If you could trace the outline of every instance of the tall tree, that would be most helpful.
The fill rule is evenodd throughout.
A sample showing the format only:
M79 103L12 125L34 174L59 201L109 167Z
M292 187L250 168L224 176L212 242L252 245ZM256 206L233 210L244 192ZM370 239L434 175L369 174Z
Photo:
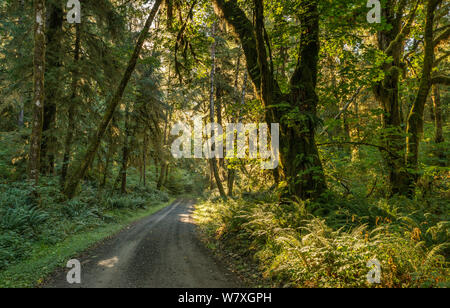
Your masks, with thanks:
M47 11L46 40L47 44L46 53L46 68L45 77L46 81L44 114L43 127L43 137L41 147L41 173L51 174L54 172L56 139L55 134L57 103L62 89L61 82L61 73L63 53L61 46L63 39L63 22L64 14L61 1L47 0Z
M68 181L63 192L69 199L74 197L79 183L86 173L94 158L102 138L112 118L117 106L120 102L126 87L134 70L151 25L160 7L162 0L156 0L150 14L147 19L143 29L140 34L133 53L129 61L127 68L119 85L114 95L107 104L107 108L102 120L101 121L98 126L95 134L80 164Z
M34 180L35 184L38 184L40 171L40 153L42 134L44 103L44 85L45 63L46 42L45 41L45 0L34 0L34 29L33 82L33 108L32 131L31 135L28 174L30 180Z
M407 146L406 161L409 168L416 171L418 167L419 149L419 145L423 131L424 113L425 106L432 84L432 74L433 64L435 60L434 54L435 46L439 43L435 41L434 34L435 11L437 7L442 0L428 0L426 7L426 16L424 36L424 59L422 71L422 75L420 81L419 88L409 115L407 123ZM417 173L415 173L415 178L417 178Z
M214 22L212 30L212 35L214 40L212 44L211 51L211 63L212 63L210 75L210 124L216 123L215 118L215 88L216 66L216 25ZM226 199L226 195L219 173L216 157L215 156L210 159L210 166L220 194L223 199ZM211 138L212 142L211 145L211 152L215 153L216 142L215 141L215 129L212 125L211 132Z
M378 32L377 35L378 48L385 53L389 60L384 62L381 68L384 73L384 79L378 82L374 87L374 93L376 98L383 110L382 119L384 132L383 139L387 151L383 151L383 157L389 173L390 194L407 194L410 189L411 181L410 175L406 168L404 160L404 139L402 125L403 122L400 110L399 87L401 61L403 44L406 36L409 32L417 9L418 1L411 11L407 22L404 21L405 12L408 2L402 1L396 6L396 0L388 0L386 4L382 9L382 15L385 19L388 26Z
M239 6L237 0L214 0L215 12L225 20L239 39L243 48L247 62L247 69L256 91L265 108L265 118L267 123L280 123L280 141L283 146L280 153L281 163L280 177L288 183L286 195L291 196L296 196L303 199L318 197L326 188L326 184L322 166L315 141L315 129L318 123L316 112L318 100L316 89L318 69L319 41L319 17L317 0L310 1L302 0L300 4L301 10L298 16L301 25L299 53L296 66L289 84L289 89L288 93L283 93L274 75L270 42L265 26L264 5L263 0L254 0L255 16L254 14L255 25L248 19L245 13Z
M61 182L63 187L64 187L67 175L69 165L70 161L73 138L75 131L75 114L77 103L78 92L79 76L79 68L78 63L80 59L81 45L81 33L80 24L76 24L75 29L75 36L74 59L74 63L72 75L71 93L71 97L68 103L69 104L68 113L68 120L67 131L65 140L64 145L64 153L61 172Z
M128 163L130 152L130 146L129 141L131 133L130 128L130 108L129 104L130 103L126 104L125 117L125 125L124 123L125 130L123 146L122 153L122 164L120 174L121 172L121 193L124 194L126 193L127 179L127 171Z

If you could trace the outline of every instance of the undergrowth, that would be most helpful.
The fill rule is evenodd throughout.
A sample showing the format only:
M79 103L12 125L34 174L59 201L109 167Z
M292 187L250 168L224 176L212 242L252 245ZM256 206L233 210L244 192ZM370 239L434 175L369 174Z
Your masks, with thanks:
M288 204L280 204L259 195L254 199L247 197L226 202L217 199L205 201L196 208L196 221L207 235L210 241L218 242L258 266L269 283L278 287L448 287L449 230L448 211L448 202L440 200L428 200L431 204L424 204L422 200L411 201L402 198L382 199L372 202L365 200L329 200L326 205L312 202L292 202ZM367 275L370 270L367 266L368 261L377 259L381 265L381 284L370 284L367 279Z
M5 184L0 184L0 271L29 257L34 246L48 247L64 241L68 237L81 232L95 229L108 224L116 222L119 213L131 213L139 209L144 209L151 205L154 206L169 201L169 195L165 192L138 186L129 188L129 194L123 195L111 190L100 190L88 184L83 185L80 195L66 202L60 191L57 181L49 178L43 178L40 186L35 188L24 182L17 182Z

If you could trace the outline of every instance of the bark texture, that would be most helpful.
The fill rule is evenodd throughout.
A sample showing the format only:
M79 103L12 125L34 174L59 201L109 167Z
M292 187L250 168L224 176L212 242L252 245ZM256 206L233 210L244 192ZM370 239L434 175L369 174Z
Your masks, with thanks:
M374 90L375 97L379 103L383 110L382 121L384 132L382 138L384 146L387 150L382 153L385 164L388 170L389 184L389 195L402 194L406 194L410 191L411 179L406 167L404 159L405 148L404 139L404 132L402 128L403 120L401 114L401 109L399 97L399 84L402 49L405 32L402 35L402 25L405 6L403 5L396 9L393 0L388 0L388 2L381 12L383 16L392 27L388 30L379 31L377 35L378 48L384 52L393 61L383 63L381 68L385 74L384 79L375 85ZM405 25L405 30L410 25Z
M428 0L426 7L426 19L424 39L424 60L422 74L420 81L419 89L409 115L407 123L407 146L406 161L409 168L416 171L418 167L419 145L423 132L423 123L425 104L432 84L431 79L431 75L433 67L434 57L434 50L435 46L433 34L434 34L434 26L435 12L440 0ZM417 175L415 172L414 176L417 180Z
M75 34L74 63L74 69L72 73L72 92L71 97L69 102L68 115L68 121L67 132L64 144L64 153L61 174L61 181L63 188L66 181L68 169L70 162L73 139L76 127L75 122L75 116L76 108L77 104L79 75L79 63L81 47L81 32L80 25L76 23L75 29L76 33Z
M216 41L214 41L212 45L211 52L211 56L212 66L210 76L210 123L215 123L215 98L214 100L215 92L215 83L216 65L215 61L216 55ZM217 163L216 157L212 157L210 162L213 175L217 185L220 194L223 199L226 199L226 195L219 173L219 169ZM215 136L214 127L211 131L211 140L214 140ZM214 141L211 145L211 151L215 153L215 147L216 145ZM214 24L212 32L215 38L215 26Z
M42 135L42 131L44 107L44 84L45 62L46 43L45 38L45 0L34 0L34 34L33 69L33 107L32 130L30 144L30 149L28 171L28 177L37 185L39 181L40 167L40 152Z
M60 97L61 89L61 71L63 54L61 50L61 45L63 38L63 26L64 14L61 2L48 1L46 35L47 42L46 57L46 68L45 77L46 83L43 128L43 137L41 147L41 172L47 174L53 174L55 165L56 138L54 135L56 125L57 103Z

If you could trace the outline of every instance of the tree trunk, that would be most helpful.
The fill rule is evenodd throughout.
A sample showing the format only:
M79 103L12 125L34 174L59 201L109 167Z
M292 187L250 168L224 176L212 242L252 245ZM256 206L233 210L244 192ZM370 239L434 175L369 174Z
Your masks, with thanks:
M22 96L21 98L20 109L18 119L18 128L21 129L24 127L24 102L25 100Z
M107 109L98 127L94 136L80 165L70 178L64 190L64 194L70 199L74 197L79 183L84 176L96 153L99 145L109 124L118 104L120 103L122 96L134 70L141 51L150 27L162 1L163 0L156 0L151 12L139 37L132 56L129 62L121 82L115 94L109 102L108 101Z
M106 155L105 168L103 174L103 178L100 186L102 187L102 188L106 186L107 182L108 175L110 163L111 162L112 146L113 145L109 144L108 149Z
M74 55L74 70L72 73L72 94L69 102L68 115L68 125L67 132L64 144L64 153L61 174L61 179L62 187L64 188L67 176L68 168L70 163L72 142L76 127L75 126L75 113L77 104L78 92L78 83L79 77L78 64L80 56L81 44L81 32L80 25L76 23L75 29L76 33Z
M167 167L168 166L166 162L163 162L161 165L159 178L158 179L157 186L157 190L161 190L165 182L166 171Z
M436 144L440 144L444 143L443 128L443 123L442 106L439 85L433 85L433 93L432 97L433 105L435 128L435 135L434 140ZM442 148L438 146L437 152L437 156L439 160L439 166L446 167L448 163L447 162L446 155Z
M143 154L143 184L145 188L146 186L146 174L147 164L146 166L147 160L147 139L145 134L144 137Z
M223 127L222 106L222 99L224 95L224 90L221 85L217 81L216 90L216 98L217 106L216 110L217 122L221 127ZM219 170L219 174L224 181L227 180L227 175L225 171L225 159L222 157L218 159ZM220 70L218 67L217 69L217 73L219 76L220 72ZM222 139L222 141L224 137L223 135L218 137ZM224 152L224 156L226 155Z
M241 67L241 49L239 49L239 53L236 64L235 79L234 89L236 101L237 102L234 103L239 104L238 99L239 101L239 78ZM227 185L228 191L228 195L229 197L233 197L233 191L235 176L235 172L236 172L234 168L229 168L228 170ZM233 111L232 122L234 123L237 121L238 117L237 112L235 107ZM233 131L233 141L234 143L235 134ZM245 89L245 84L244 87Z
M288 182L288 189L286 193L288 197L296 196L302 199L314 198L319 196L326 188L324 173L315 142L315 136L314 131L317 123L316 106L318 100L315 90L317 78L317 67L319 47L318 35L319 31L319 21L317 1L301 1L304 11L301 15L302 33L299 59L290 86L290 93L283 94L274 76L270 44L264 24L264 9L262 0L254 0L255 8L255 27L239 7L236 0L214 0L215 10L218 15L226 20L232 30L240 40L247 60L247 69L258 96L262 101L265 107L267 124L280 123L281 136L280 141L283 146L280 154L281 158L281 169L280 178ZM292 123L282 121L283 115L298 109L298 113ZM290 107L272 107L282 103L287 103ZM278 176L275 170L274 175L278 182ZM270 51L268 56L266 48Z
M392 62L387 62L383 64L382 69L385 73L385 79L375 85L374 90L375 97L383 109L382 122L384 131L383 140L388 151L382 153L384 161L389 173L389 195L401 194L403 195L408 194L411 184L409 173L407 172L404 160L404 139L402 125L402 118L400 113L399 88L399 71L403 41L397 41L396 38L400 35L402 21L401 18L403 14L398 14L391 0L389 0L382 12L386 19L388 24L392 26L390 30L385 30L378 32L378 46L380 50L385 51L386 55L392 58ZM397 46L396 48L389 48L395 41ZM395 156L388 154L394 152Z
M122 194L126 194L127 179L127 171L129 155L129 138L130 134L129 121L129 107L127 103L126 107L125 116L125 131L123 148L122 155L121 177L121 192Z
M215 61L216 53L216 41L214 41L212 45L211 51L211 55L212 65L210 77L210 123L215 123L215 104L214 95L215 81L216 65ZM224 199L226 199L226 194L220 177L216 159L215 157L211 157L211 165L213 174L221 196ZM211 129L211 140L214 140L215 134L214 129ZM211 147L211 151L215 152L215 146L216 146L215 142L212 142ZM216 25L214 23L212 33L212 34L215 39L215 29Z
M19 130L23 128L24 126L24 116L25 98L25 94L20 94L20 108L18 118L18 126ZM20 0L20 7L23 11L25 9L24 0ZM22 24L24 21L22 16L20 19L19 17L19 22ZM21 56L19 52L18 51L18 56Z
M29 179L34 181L35 185L39 184L40 162L40 154L42 134L43 117L44 107L44 84L45 62L46 45L45 38L45 0L34 0L34 28L33 73L33 111L32 130L30 144L30 150L28 170L28 175Z
M423 121L425 104L431 87L431 75L433 67L434 57L434 51L433 32L435 11L440 0L428 0L426 8L426 19L424 39L424 60L421 79L418 92L409 115L407 125L407 147L406 160L408 168L416 171L418 168L419 145L423 132ZM415 171L414 178L418 179L418 174Z
M45 77L46 81L45 94L45 100L43 126L43 135L41 147L41 172L45 174L54 174L56 139L54 135L55 131L56 123L57 101L60 97L61 81L61 70L63 53L60 46L63 36L63 22L64 14L61 2L55 3L48 1L49 10L48 11L48 21L46 31L47 48L46 53L46 68Z

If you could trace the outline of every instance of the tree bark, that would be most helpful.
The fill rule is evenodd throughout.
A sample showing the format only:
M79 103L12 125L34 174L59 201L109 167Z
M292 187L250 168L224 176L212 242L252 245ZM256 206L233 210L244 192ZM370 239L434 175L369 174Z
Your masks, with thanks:
M34 33L33 78L33 111L32 130L30 144L30 149L28 169L28 175L29 179L34 181L35 185L39 184L40 162L40 154L42 134L44 103L44 85L45 63L46 44L45 39L45 0L34 0Z
M433 89L433 96L432 94L434 116L435 124L435 143L443 143L444 141L443 130L443 123L442 106L440 92L439 86L434 84Z
M439 85L433 85L433 93L432 97L433 105L435 128L435 135L434 140L436 144L440 144L444 143L443 129L443 125L444 119L443 121L442 106L440 92ZM439 166L445 167L448 165L446 155L442 148L440 146L437 150L437 156L439 160Z
M111 161L112 151L112 147L111 142L108 147L106 155L105 168L103 174L103 176L102 181L100 186L103 188L106 186L108 177L110 163Z
M216 41L214 41L212 45L211 51L211 55L212 65L210 76L210 123L215 123L215 102L214 97L216 65ZM219 190L220 195L224 199L226 199L226 194L220 177L216 159L215 157L211 157L211 165L214 177ZM214 128L211 131L211 140L214 140L215 135ZM216 146L215 142L212 142L211 147L211 151L215 152L215 146ZM214 23L212 33L214 40L215 38L215 29L216 25Z
M224 90L221 85L220 82L216 82L216 101L217 105L216 112L217 122L222 128L223 126L222 107L223 107L222 103L222 99L224 95ZM219 172L219 176L220 174L222 180L227 181L227 175L225 171L225 160L223 157L218 159ZM217 75L220 76L220 70L221 69L217 68ZM223 135L218 137L222 139L222 141L224 137ZM224 155L226 155L225 152Z
M64 190L64 194L70 199L74 197L79 183L84 176L98 149L100 143L115 111L117 106L120 102L123 94L134 70L147 35L155 16L159 9L162 0L156 0L151 12L139 37L132 56L129 62L121 82L112 99L108 102L108 106L103 118L98 126L95 134L79 167L78 167L70 178Z
M392 0L389 0L382 12L388 24L392 26L389 30L383 30L378 32L378 48L386 53L388 57L392 58L392 62L387 62L382 65L382 69L385 74L385 78L374 86L374 91L375 97L383 109L382 122L384 131L383 138L384 143L389 152L396 154L396 158L384 152L382 153L384 161L389 173L389 194L392 195L398 194L405 195L410 191L411 181L410 176L406 168L404 157L405 148L400 109L399 90L399 76L401 61L401 53L403 42L400 37L404 6L400 11L396 12Z
M317 83L318 74L319 44L319 22L318 1L307 1L303 1L304 12L300 15L301 31L300 57L296 68L290 82L291 91L290 95L290 102L291 108L298 108L300 119L293 123L285 124L283 129L285 132L284 139L281 139L282 144L288 145L287 149L282 150L281 161L286 167L287 178L289 179L289 192L303 199L316 198L320 196L326 189L326 183L323 168L315 141L315 131L318 122L317 113L317 109L318 97L315 90Z
M67 132L64 144L64 153L61 174L61 180L63 189L66 182L68 168L70 163L72 143L76 127L75 122L75 113L76 109L78 93L79 69L79 63L81 47L81 32L80 25L76 23L75 29L76 33L74 55L74 70L72 73L72 94L69 102L68 115L68 123Z
M129 107L127 103L125 114L125 131L123 148L122 152L122 156L121 177L121 192L122 194L126 194L127 179L127 171L129 155L129 138L130 134L129 121Z
M255 27L235 0L214 0L215 12L226 21L241 42L247 62L247 69L258 96L262 101L265 107L265 119L268 124L275 123L280 123L280 141L283 146L280 154L281 158L280 178L288 183L287 197L297 196L302 199L314 198L319 196L326 188L324 173L315 142L315 135L314 131L317 123L316 106L318 100L315 90L317 79L317 67L319 47L319 21L317 1L301 1L305 11L301 14L302 33L300 51L300 57L290 84L290 93L283 94L274 76L273 65L267 60L272 58L270 53L270 44L264 25L264 9L262 0L254 0L255 10ZM296 112L295 119L289 124L282 120L283 115L292 111ZM286 102L290 107L279 107L275 106ZM277 182L279 177L274 173ZM266 47L269 51L268 55Z
M431 87L431 75L433 67L434 57L434 48L435 48L433 36L434 32L434 24L435 12L440 0L428 0L426 8L426 19L424 39L424 60L418 93L417 94L411 110L408 117L407 126L407 138L406 142L407 146L406 161L408 168L416 171L418 168L419 145L423 132L423 121L425 104ZM415 171L414 173L414 178L417 179L418 175Z
M157 190L161 190L165 182L166 170L168 166L168 164L166 162L162 162L160 170L160 172L157 184Z
M146 179L147 161L147 139L145 134L144 133L144 137L143 154L143 184L145 188L146 186Z
M54 136L56 124L57 102L60 96L62 59L63 55L60 45L63 37L63 22L64 14L61 2L57 3L48 0L48 21L46 29L47 48L46 51L46 68L45 77L46 81L44 114L43 127L43 135L41 147L41 172L45 174L54 174L56 141L56 137Z
M21 129L24 127L24 116L25 98L25 94L21 94L23 95L20 95L20 108L18 118L18 128ZM24 0L20 0L20 7L23 11L25 8ZM19 22L22 24L24 21L23 17L19 17ZM17 56L21 56L20 52L18 52Z
M235 104L239 104L240 95L239 94L239 78L241 67L241 49L239 49L239 53L236 64L235 77L234 91L235 95ZM236 172L234 168L229 168L228 170L227 185L228 191L227 193L229 197L233 197L233 189L234 185L235 175ZM233 111L232 122L235 123L238 119L238 113L235 107ZM233 131L233 138L234 140L236 134Z

